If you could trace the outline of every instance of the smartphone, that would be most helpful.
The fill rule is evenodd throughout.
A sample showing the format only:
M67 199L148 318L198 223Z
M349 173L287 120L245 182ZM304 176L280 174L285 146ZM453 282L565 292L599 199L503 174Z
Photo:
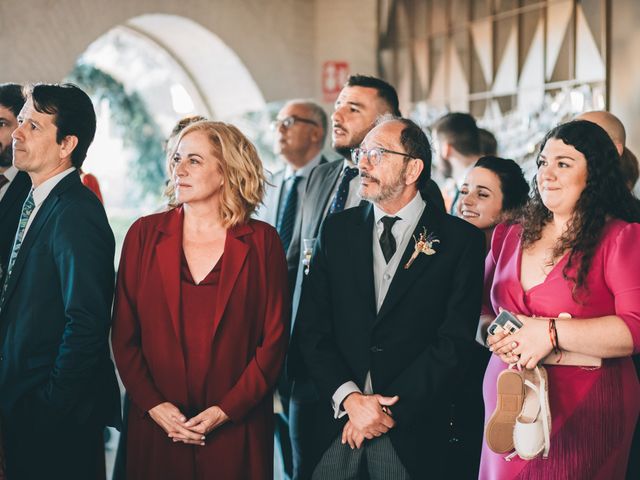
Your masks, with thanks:
M523 325L521 321L517 319L514 315L504 309L489 326L488 329L488 334L492 335L503 332L505 330L512 334L519 330Z

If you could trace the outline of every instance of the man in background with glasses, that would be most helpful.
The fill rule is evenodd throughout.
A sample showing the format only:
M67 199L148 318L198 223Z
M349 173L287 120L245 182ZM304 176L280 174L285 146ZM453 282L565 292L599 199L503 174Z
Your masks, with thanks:
M270 126L275 133L274 152L284 162L284 168L272 174L268 180L270 184L266 190L263 207L256 213L256 217L276 227L281 238L286 253L292 238L294 225L302 205L302 199L310 172L318 165L328 161L321 155L327 129L327 116L321 106L310 100L293 100L286 103Z
M447 424L448 389L474 340L482 297L484 242L481 231L435 207L420 194L430 179L431 149L425 133L411 119L383 118L352 153L360 175L359 196L370 203L329 216L321 229L302 294L297 321L299 346L319 397L318 418L312 431L311 478L390 480L446 478L442 456L448 439Z
M327 130L327 116L322 107L311 100L291 100L284 105L270 126L275 134L274 151L284 163L285 167L270 176L265 195L264 204L256 214L257 218L275 226L282 241L285 253L289 248L295 225L301 209L305 189L310 172L318 165L327 162L322 153ZM289 431L289 402L291 385L282 374L277 388L275 400L275 468L282 471L285 478L292 478L293 464ZM293 291L298 261L288 262L290 291Z

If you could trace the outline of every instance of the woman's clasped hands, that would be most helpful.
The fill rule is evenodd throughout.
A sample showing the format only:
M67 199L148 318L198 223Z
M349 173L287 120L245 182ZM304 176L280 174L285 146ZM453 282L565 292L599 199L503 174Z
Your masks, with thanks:
M218 406L213 406L205 410L191 419L187 419L177 407L169 402L164 402L149 410L149 415L168 435L175 442L182 442L186 444L204 446L207 434L227 422L229 418Z

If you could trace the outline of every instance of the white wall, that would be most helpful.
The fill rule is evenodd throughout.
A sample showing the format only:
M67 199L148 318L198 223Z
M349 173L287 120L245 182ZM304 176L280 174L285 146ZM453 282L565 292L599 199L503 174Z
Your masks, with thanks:
M155 0L0 0L0 82L59 81L71 70L77 57L97 38L115 26L137 16L149 13L161 13L185 16L209 29L235 51L251 73L267 101L282 100L294 97L314 97L320 99L321 91L320 77L322 61L335 59L349 61L353 72L375 73L375 0Z

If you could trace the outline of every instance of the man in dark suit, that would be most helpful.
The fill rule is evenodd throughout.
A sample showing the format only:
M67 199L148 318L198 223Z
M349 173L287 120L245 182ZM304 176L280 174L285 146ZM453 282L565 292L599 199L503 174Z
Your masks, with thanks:
M22 206L30 188L31 183L27 174L19 171L12 165L12 132L17 128L17 117L24 103L24 99L21 86L16 84L0 84L0 281L1 283L17 226Z
M446 436L447 415L441 408L446 405L448 385L464 362L465 352L473 342L480 311L483 277L484 241L482 233L469 224L430 206L418 193L429 177L431 162L430 145L423 131L412 121L404 119L383 119L366 137L355 154L361 177L360 196L372 203L328 217L321 229L304 287L298 317L301 350L307 367L319 393L321 406L314 431L313 479L369 478L374 479L443 478L440 462Z
M274 152L285 162L285 167L270 176L263 204L256 214L256 217L276 227L286 252L290 245L295 224L302 207L304 193L310 173L317 166L327 162L322 153L327 130L327 116L322 107L311 100L291 100L283 106L272 125L275 135ZM291 385L283 375L279 380L276 399L277 408L275 433L276 469L282 471L286 478L291 478L293 470L292 448L289 436L289 402ZM289 262L288 275L290 291L293 291L298 262Z
M296 271L296 281L293 289L292 332L290 347L286 362L286 371L293 385L290 407L290 430L294 445L294 459L296 458L295 445L298 445L298 464L294 469L294 479L308 478L310 474L305 456L313 441L311 430L317 415L318 397L305 369L298 344L295 323L305 270L299 267L305 257L303 240L311 240L317 237L322 223L329 213L334 213L366 203L358 194L359 181L356 167L351 158L351 150L357 147L375 124L377 118L386 114L400 116L398 96L393 86L378 78L362 75L352 75L348 79L335 104L332 116L332 148L344 158L317 167L312 171L308 181L303 208L295 228L292 241L287 254L289 271ZM426 183L425 192L434 208L444 210L444 203L437 185L430 180Z
M114 278L114 239L103 208L96 196L82 185L78 173L95 132L95 114L89 97L76 86L39 84L28 89L27 100L18 117L18 127L13 133L14 165L29 175L33 186L22 207L0 296L0 413L3 422L8 477L15 480L53 478L85 480L95 478L104 455L102 433L105 425L119 425L119 392L109 352L108 337Z
M316 238L321 223L328 214L359 205L362 200L358 195L357 169L351 160L351 149L359 145L380 115L390 113L399 115L397 94L392 86L378 78L361 75L352 75L348 79L335 104L332 116L332 147L343 158L317 167L311 172L307 184L303 206L295 227L291 244L287 252L288 270L296 273L293 294L292 337L286 363L286 374L293 383L290 404L290 432L294 454L294 480L309 478L307 455L312 441L311 427L317 414L318 400L316 392L305 371L295 333L295 315L299 301L304 271L302 260L305 256L303 240Z

